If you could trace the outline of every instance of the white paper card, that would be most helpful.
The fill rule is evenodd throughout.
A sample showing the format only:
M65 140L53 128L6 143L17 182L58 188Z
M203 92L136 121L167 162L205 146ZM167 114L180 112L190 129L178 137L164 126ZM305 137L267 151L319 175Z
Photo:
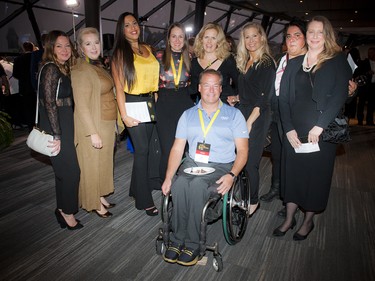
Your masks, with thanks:
M151 122L151 120L149 112L146 101L142 102L135 102L125 103L125 107L126 109L127 115L141 122Z
M295 148L295 152L298 153L309 153L316 152L320 151L319 145L317 142L316 144L310 143L303 143L297 148Z

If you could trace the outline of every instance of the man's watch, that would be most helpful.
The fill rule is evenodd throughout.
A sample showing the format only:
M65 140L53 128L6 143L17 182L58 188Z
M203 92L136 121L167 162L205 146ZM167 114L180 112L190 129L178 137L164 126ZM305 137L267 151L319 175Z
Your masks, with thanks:
M232 172L227 173L232 176L234 179L236 177L234 173Z

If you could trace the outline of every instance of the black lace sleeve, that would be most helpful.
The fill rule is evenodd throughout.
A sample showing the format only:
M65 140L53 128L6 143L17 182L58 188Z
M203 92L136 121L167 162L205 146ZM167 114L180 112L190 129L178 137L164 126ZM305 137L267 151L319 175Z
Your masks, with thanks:
M39 92L41 104L45 107L49 122L51 126L52 132L54 139L60 139L61 133L61 129L59 120L58 109L56 102L56 93L59 81L62 75L57 66L51 63L44 65L42 70L40 79Z

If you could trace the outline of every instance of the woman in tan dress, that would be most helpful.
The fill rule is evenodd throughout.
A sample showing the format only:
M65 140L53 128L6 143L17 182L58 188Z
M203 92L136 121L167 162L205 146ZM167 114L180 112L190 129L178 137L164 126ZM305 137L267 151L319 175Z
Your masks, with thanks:
M113 89L114 85L111 76L105 69L99 57L101 49L99 35L98 31L94 28L85 28L80 31L77 39L78 45L78 50L81 56L72 71L72 83L75 106L74 116L75 128L75 141L79 163L81 170L81 177L79 189L79 198L81 207L88 211L95 211L98 216L105 218L113 215L106 209L114 207L114 204L110 204L104 197L114 192L113 173L113 157L115 137L115 126L117 109Z

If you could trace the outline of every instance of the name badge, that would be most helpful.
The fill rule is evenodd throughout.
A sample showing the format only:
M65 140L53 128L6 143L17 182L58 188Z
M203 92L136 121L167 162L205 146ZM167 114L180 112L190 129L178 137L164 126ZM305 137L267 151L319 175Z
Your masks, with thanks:
M211 145L206 143L198 142L197 145L194 161L195 160L196 162L207 163L209 162L209 158L210 148Z

